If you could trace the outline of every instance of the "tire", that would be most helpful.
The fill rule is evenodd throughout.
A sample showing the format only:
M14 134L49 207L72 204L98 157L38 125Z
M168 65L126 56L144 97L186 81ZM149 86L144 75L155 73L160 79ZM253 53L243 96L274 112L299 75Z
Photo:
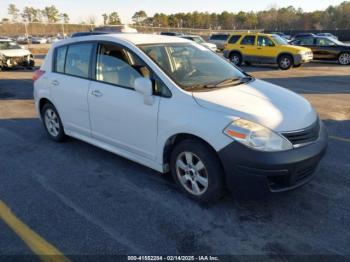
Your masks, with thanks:
M294 62L293 63L293 58L289 55L281 55L278 60L278 65L281 70L288 70L292 67Z
M232 63L237 66L241 66L241 65L243 61L242 62L242 57L239 53L235 52L232 52L229 57L229 58L231 62Z
M217 201L222 196L224 189L224 181L223 170L215 151L201 141L193 139L189 139L183 141L176 145L171 154L170 161L170 168L173 178L181 191L191 198L204 203L211 203Z
M44 126L47 133L49 137L53 140L57 142L63 142L66 137L62 123L58 113L54 106L50 103L46 103L43 107L41 111L41 115Z
M346 52L342 52L344 53L339 54L338 59L338 63L341 65L346 65L350 64L350 53Z

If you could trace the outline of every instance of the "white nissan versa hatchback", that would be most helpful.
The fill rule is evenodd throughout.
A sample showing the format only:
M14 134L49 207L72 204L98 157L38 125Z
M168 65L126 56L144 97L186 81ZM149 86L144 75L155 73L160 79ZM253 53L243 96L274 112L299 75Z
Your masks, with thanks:
M49 136L56 141L62 141L66 135L82 140L127 158L163 173L170 171L181 190L194 199L207 202L218 199L225 187L238 192L279 192L293 189L306 183L310 180L327 147L327 137L325 128L312 106L302 97L283 88L253 78L203 46L182 38L141 34L109 34L74 38L55 43L48 53L42 66L33 76L35 105Z

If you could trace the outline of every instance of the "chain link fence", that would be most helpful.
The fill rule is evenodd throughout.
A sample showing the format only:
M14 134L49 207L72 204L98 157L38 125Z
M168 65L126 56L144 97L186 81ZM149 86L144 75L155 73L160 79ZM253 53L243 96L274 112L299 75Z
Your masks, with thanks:
M2 23L0 26L0 36L6 36L10 37L21 36L56 36L54 35L68 36L75 32L91 31L97 26L92 24L67 24L45 23ZM242 30L224 30L204 29L184 28L162 27L143 26L139 26L129 25L131 27L137 29L138 32L143 33L147 33L158 34L165 31L182 33L185 34L194 34L204 36L209 36L215 33L228 33L244 31L245 32L260 32L264 29ZM119 26L115 26L116 28Z
M68 24L46 23L2 23L0 26L0 36L6 36L10 37L21 36L57 36L55 35L67 36L75 32L90 31L94 29L95 25L85 24Z

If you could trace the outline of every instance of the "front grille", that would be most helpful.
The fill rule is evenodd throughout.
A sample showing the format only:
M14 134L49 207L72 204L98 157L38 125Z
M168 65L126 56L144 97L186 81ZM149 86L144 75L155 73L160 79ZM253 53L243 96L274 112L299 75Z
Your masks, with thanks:
M302 130L300 130L292 132L287 132L281 134L287 139L295 146L310 143L318 139L319 135L320 127L319 119L314 124L309 127Z

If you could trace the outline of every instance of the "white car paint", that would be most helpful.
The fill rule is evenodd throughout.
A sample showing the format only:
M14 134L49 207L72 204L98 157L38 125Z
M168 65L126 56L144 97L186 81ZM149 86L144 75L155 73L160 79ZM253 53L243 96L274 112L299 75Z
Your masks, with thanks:
M304 99L292 92L264 82L256 80L248 84L229 87L207 92L189 92L182 89L151 59L136 46L140 44L150 44L183 43L196 44L188 40L175 37L140 34L117 34L88 36L69 39L54 43L49 51L41 68L46 73L34 83L34 95L36 108L39 114L39 101L43 98L50 100L57 109L61 117L66 134L77 138L125 157L161 172L167 172L167 166L163 158L164 149L169 138L180 133L186 133L202 138L217 151L232 143L232 139L223 134L223 129L236 119L241 118L252 120L277 132L295 130L307 127L315 121L317 116L310 104ZM170 90L172 94L171 98L155 97L151 105L145 103L141 94L132 90L114 87L106 84L56 73L52 71L53 50L59 46L78 42L79 41L109 41L124 46L132 51L148 65ZM105 94L101 100L91 95L94 90L98 90ZM55 86L55 81L59 81L59 87Z
M18 49L14 49L0 50L0 53L6 56L7 57L20 57L27 56L31 54L30 51L25 49L20 48Z

